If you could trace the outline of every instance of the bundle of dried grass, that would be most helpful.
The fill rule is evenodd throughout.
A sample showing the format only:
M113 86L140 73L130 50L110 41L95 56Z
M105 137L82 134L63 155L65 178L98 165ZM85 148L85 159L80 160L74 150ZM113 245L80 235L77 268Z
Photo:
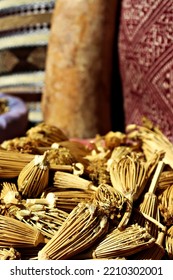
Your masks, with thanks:
M20 193L24 196L29 198L32 197L38 197L44 190L47 187L49 179L49 164L47 160L47 152L46 152L42 155L36 155L33 160L32 160L21 170L17 180L18 188Z
M169 227L166 233L165 240L165 247L169 258L172 259L173 259L173 225Z
M54 236L43 248L38 255L38 260L49 259L53 260L64 259L68 259L76 254L77 254L93 245L95 241L108 231L108 221L107 217L102 214L96 206L92 203L79 203L71 212L66 220L62 225L58 231Z
M119 228L126 226L129 220L131 214L133 203L133 201L137 200L143 191L145 187L148 180L148 175L147 173L149 165L144 159L138 156L138 155L139 154L134 152L130 154L122 157L119 161L113 161L110 167L110 176L113 187L124 195L130 202L128 211L124 217L124 220L122 220L120 226L119 224Z
M76 175L64 172L56 171L54 175L53 182L53 186L58 188L59 189L67 189L90 190L94 190L94 191L98 188L94 186L92 181L85 179Z
M15 249L11 247L12 248L0 248L0 260L20 260L21 258L21 254Z
M117 228L114 229L105 236L102 241L98 244L93 252L93 258L107 258L126 257L142 250L143 249L148 248L154 245L155 240L148 232L145 227L141 227L141 226L137 224L127 226L123 231L121 231Z
M154 126L150 121L146 120L144 120L144 124L143 126L135 125L136 124L127 126L127 130L128 136L131 139L139 139L142 143L142 148L148 160L149 159L150 159L155 151L164 151L165 153L164 162L170 166L172 169L173 167L173 145L168 139L161 131L159 128Z
M109 225L109 221L115 219L115 214L122 212L123 205L120 211L119 206L121 205L117 205L116 195L113 188L109 186L103 185L105 186L99 186L94 197L92 201L79 203L71 212L56 234L44 247L38 254L38 259L68 259L77 254L93 246L103 235L107 233ZM124 201L121 202L124 204Z
M119 147L121 144L121 146L125 144L126 140L126 135L123 133L119 131L111 131L109 132L104 136L105 146L109 149L113 150L115 147Z
M26 133L26 137L27 136L31 139L36 141L38 145L39 146L48 147L52 145L53 143L58 142L64 141L68 140L68 138L60 129L55 126L47 124L43 122L41 123L40 123L34 127L30 128Z
M17 152L0 149L0 178L4 179L5 178L14 178L18 176L20 172L24 167L27 164L34 158L34 155L21 153Z
M18 191L16 184L11 182L2 182L1 185L2 189L0 194L0 198L3 202L3 203L7 204L11 204L11 203L15 204L19 203L19 202L21 199L21 197Z
M167 226L169 226L173 224L173 185L171 185L164 189L159 191L158 196L159 207L162 218L163 216L164 222Z
M16 248L31 247L37 246L40 243L44 243L45 241L44 237L43 236L36 228L29 225L25 224L22 222L10 217L0 215L0 246L5 248L12 247Z

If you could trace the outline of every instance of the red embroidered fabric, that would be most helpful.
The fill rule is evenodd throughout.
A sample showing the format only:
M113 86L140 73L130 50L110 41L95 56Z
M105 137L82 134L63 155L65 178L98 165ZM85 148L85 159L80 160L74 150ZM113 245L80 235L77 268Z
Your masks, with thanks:
M139 0L123 0L121 10L120 24L118 46L119 51L120 69L124 101L125 121L126 124L133 123L141 124L141 117L144 116L148 117L152 120L154 124L159 126L166 136L173 142L173 0L147 0L143 1Z

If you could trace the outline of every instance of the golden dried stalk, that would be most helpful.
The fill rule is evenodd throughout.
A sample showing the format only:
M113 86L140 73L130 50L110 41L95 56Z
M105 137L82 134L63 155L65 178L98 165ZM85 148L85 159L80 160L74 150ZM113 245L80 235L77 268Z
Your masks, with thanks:
M59 189L71 189L90 190L94 190L94 191L98 188L93 185L92 181L85 179L76 175L64 172L56 171L54 175L53 184L53 186L58 188Z
M105 142L105 146L109 149L111 149L111 150L118 146L125 144L126 136L124 133L117 131L115 132L111 131L107 133L104 137Z
M38 146L42 146L45 147L50 146L54 143L57 142L64 141L68 140L68 138L60 129L55 126L46 124L47 123L41 122L43 123L40 123L34 127L30 128L26 133L26 137L27 136L33 140L37 141Z
M168 226L173 224L173 185L172 185L170 186L169 186L165 189L164 189L159 193L158 198L160 212L162 217L163 217L164 221L165 224L168 225Z
M137 224L133 224L133 225L128 226L122 231L121 231L116 228L114 229L105 236L102 241L98 244L93 252L93 258L108 258L125 257L131 255L144 249L154 245L155 239L147 232L146 228L142 227L141 226Z
M26 165L21 171L18 177L17 181L19 192L24 196L29 198L32 197L38 197L44 190L47 187L49 178L49 164L47 160L47 152L45 152L44 155L36 155L33 160Z
M16 249L12 248L0 248L0 260L17 260L21 259L21 255Z
M43 248L38 255L38 260L47 259L55 260L62 259L68 259L73 256L83 251L93 245L95 241L107 232L108 226L108 218L101 213L100 213L98 208L92 203L79 203L72 211L67 218L58 231L54 236Z
M22 222L10 217L0 215L0 246L5 248L10 247L18 248L25 247L33 247L45 242L43 235L34 227L27 225Z
M169 226L171 227L167 230L165 238L165 247L169 258L172 259L173 259L173 225L171 226Z
M0 198L3 202L3 203L7 204L14 203L12 204L17 204L21 199L21 197L18 191L16 184L11 182L2 182L1 185L2 189L0 194Z

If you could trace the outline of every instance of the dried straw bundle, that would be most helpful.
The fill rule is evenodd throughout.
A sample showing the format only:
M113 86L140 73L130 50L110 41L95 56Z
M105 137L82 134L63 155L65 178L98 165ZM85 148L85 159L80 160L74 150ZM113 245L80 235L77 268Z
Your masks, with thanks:
M110 167L110 176L113 187L124 195L130 202L128 211L124 217L124 219L119 226L119 228L124 226L127 224L131 214L132 209L133 201L137 200L143 191L147 182L148 178L148 174L147 173L149 165L150 164L143 159L144 158L138 157L138 153L134 152L130 154L122 157L119 161L113 161Z
M0 248L0 260L17 260L21 259L21 255L16 249L12 248Z
M14 203L12 204L17 204L21 199L21 197L18 191L16 184L11 182L2 182L1 185L2 189L1 191L0 198L3 202L3 203L7 204Z
M165 247L169 258L172 259L173 259L173 225L171 226L169 226L171 227L167 230L165 238Z
M141 212L146 214L150 216L159 221L160 221L160 215L158 205L158 199L156 195L155 196L155 191L157 187L158 182L161 172L162 172L165 165L162 159L158 164L153 177L151 183L147 192L145 193L144 198L142 202L139 207Z
M102 214L96 206L92 203L79 203L72 211L67 218L58 231L54 236L43 248L38 255L38 260L49 259L53 260L64 259L68 259L93 245L95 241L108 231L108 221L107 217Z
M164 163L170 165L171 168L173 168L173 146L171 142L168 139L161 131L159 128L154 126L151 122L149 123L146 122L143 126L135 125L136 124L127 126L127 130L128 136L131 139L139 139L142 143L142 148L148 160L149 159L153 156L153 152L159 151L163 151L165 152Z
M54 143L68 140L68 138L60 129L55 126L47 124L43 122L41 123L40 123L34 127L30 128L26 133L26 137L27 136L31 139L37 141L38 146L41 146L46 147L50 146Z
M0 149L0 178L14 178L18 176L20 172L24 167L27 164L34 158L34 155L29 154L25 154L17 152L12 151L8 151Z
M55 188L48 188L42 195L42 197L45 197L46 194L50 194L53 193L56 199L56 207L57 207L68 213L72 211L74 207L76 207L78 203L83 202L81 201L86 201L86 202L92 199L95 191L91 190L81 190L67 189L57 190L56 186Z
M151 247L140 251L136 254L132 255L132 259L145 260L160 260L164 257L165 253L165 250L163 246L164 236L165 238L166 226L162 232L161 230L158 234L158 237L154 245Z
M19 248L28 247L32 247L36 246L40 243L44 243L44 238L42 234L35 228L29 225L27 225L22 222L10 217L0 215L0 246L5 248L10 247Z
M159 206L160 212L164 220L164 223L169 226L173 224L173 185L171 185L159 192L158 196Z
M141 226L137 224L133 224L133 225L128 226L122 231L116 228L114 229L104 237L102 241L98 244L93 252L93 258L108 258L125 257L133 254L142 250L143 249L148 248L154 245L155 239L147 232L146 228L142 227Z
M47 160L47 152L45 152L44 155L36 155L33 160L30 161L21 171L18 177L17 181L19 192L24 196L29 198L32 197L38 197L44 190L47 187L49 179L49 164Z
M90 190L94 190L94 191L98 188L93 185L92 181L85 179L76 175L64 172L56 171L54 175L53 182L53 186L58 188L59 189L69 189Z
M44 247L38 254L38 259L68 259L73 256L93 246L103 235L107 233L109 225L110 220L118 220L121 218L117 216L117 212L120 216L124 203L125 203L121 196L118 196L112 187L106 185L102 185L98 187L98 188L92 201L79 203L71 212L56 234ZM121 197L121 210L120 207L120 202L117 204L119 197Z

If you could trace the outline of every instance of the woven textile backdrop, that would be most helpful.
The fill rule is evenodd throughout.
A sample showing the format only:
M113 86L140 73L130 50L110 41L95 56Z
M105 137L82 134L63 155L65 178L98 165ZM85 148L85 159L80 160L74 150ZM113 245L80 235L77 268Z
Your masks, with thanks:
M119 33L119 49L120 67L123 90L125 117L126 124L131 123L140 123L143 115L149 117L155 124L159 125L160 129L166 134L171 141L173 141L173 127L172 123L173 109L173 22L173 0L147 0L143 1L139 0L122 0L121 17Z

